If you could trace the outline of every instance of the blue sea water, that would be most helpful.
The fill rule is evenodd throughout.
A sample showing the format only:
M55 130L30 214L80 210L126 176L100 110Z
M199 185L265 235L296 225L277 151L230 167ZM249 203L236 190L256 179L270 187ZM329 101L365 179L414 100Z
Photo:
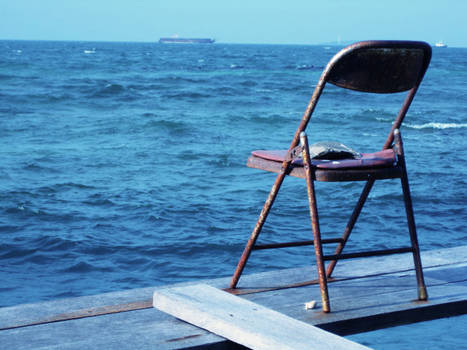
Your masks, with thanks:
M230 275L235 267L275 176L245 167L246 160L252 149L287 148L324 66L339 47L278 45L165 45L146 43L0 41L0 280L1 306ZM421 250L426 250L467 244L467 181L465 175L467 168L467 48L434 49L432 62L402 128ZM308 130L311 141L343 140L347 145L364 152L380 150L404 95L375 96L347 91L330 86L323 95ZM392 247L408 240L399 185L394 181L376 183L348 248L364 245L376 248ZM305 187L300 179L287 179L261 238L266 241L311 237ZM319 184L317 190L324 235L340 233L363 184ZM314 258L308 247L253 254L246 273L310 264Z

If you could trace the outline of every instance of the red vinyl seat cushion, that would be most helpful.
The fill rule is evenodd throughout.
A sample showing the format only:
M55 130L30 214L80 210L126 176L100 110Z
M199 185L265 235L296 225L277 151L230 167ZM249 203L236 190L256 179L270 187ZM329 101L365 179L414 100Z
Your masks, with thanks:
M312 159L312 165L320 169L338 169L361 168L386 167L394 166L396 162L396 155L392 148L372 153L362 153L362 158L356 159L323 160L323 159L318 160ZM252 155L264 159L279 162L283 162L286 156L287 152L286 150L257 150L252 152ZM292 164L301 165L303 164L302 159L295 159Z

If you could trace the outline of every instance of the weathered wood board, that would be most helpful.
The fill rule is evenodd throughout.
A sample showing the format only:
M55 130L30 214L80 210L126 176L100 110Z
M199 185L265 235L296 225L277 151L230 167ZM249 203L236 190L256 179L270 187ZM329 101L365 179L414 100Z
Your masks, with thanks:
M284 314L295 319L341 335L348 334L395 325L467 313L467 246L421 252L429 297L428 303L415 301L417 293L411 254L397 256L381 257L343 261L338 264L334 275L342 281L329 283L332 312L326 315L321 312L318 305L316 309L304 310L304 303L313 300L320 300L319 287L315 285L286 289L276 289L280 285L309 280L316 276L316 268L311 266L246 275L240 281L241 290L248 293L260 289L273 288L269 291L241 295L242 298ZM152 295L156 287L116 292L0 308L0 349L85 349L128 348L141 350L150 349L245 349L236 344L205 330L179 320L152 307ZM201 281L219 289L228 287L230 277ZM176 285L185 286L201 283L197 281Z
M202 284L188 286L160 289L155 292L153 298L154 307L173 316L252 349L265 350L308 350L312 349L323 350L353 350L361 350L369 348L315 327L254 303L207 285Z

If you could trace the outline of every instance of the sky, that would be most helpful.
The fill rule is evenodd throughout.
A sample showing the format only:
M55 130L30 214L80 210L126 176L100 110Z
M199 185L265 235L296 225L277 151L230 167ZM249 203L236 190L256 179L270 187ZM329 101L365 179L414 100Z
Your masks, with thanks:
M339 40L343 42L374 39L391 39L422 40L433 44L441 40L451 47L467 47L467 0L319 0L117 0L0 0L0 39L25 40L131 41L155 42L161 37L172 36L213 38L222 43L315 44L335 42Z

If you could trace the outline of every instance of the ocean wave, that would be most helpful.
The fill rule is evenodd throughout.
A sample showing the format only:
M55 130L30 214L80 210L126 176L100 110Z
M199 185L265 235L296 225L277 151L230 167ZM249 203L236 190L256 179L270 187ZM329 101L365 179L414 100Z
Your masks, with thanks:
M95 93L94 96L99 97L104 97L109 96L118 95L125 91L125 87L122 85L109 83Z
M167 94L164 96L168 98L181 99L186 99L184 98L191 99L197 99L213 97L209 94L207 94L196 92L180 92L178 93Z
M109 268L99 268L98 266L92 265L86 262L79 262L77 263L72 265L65 268L61 270L61 272L68 273L84 273L98 270L101 271L106 272L112 270Z
M17 76L9 74L0 74L0 81L5 80L16 78L17 78Z
M128 85L128 87L130 90L141 91L145 92L146 91L156 91L163 90L167 88L168 87L162 84L156 84L152 83L148 84L141 83L143 84L134 84Z
M163 77L159 78L155 78L157 82L174 84L172 83L196 83L194 84L201 83L209 83L210 81L209 79L201 78L200 77L194 78L187 76L177 76L172 75Z
M303 65L297 65L295 68L295 69L300 70L311 70L315 68L313 65L301 64Z
M266 124L271 126L274 125L285 125L285 124L290 122L290 118L287 117L281 114L280 114L272 113L274 114L262 115L256 114L252 115L248 115L240 116L236 117L237 121L240 122L245 122L252 123L257 126Z
M23 170L31 172L42 173L60 173L60 170L54 167L49 167L45 166L35 163L27 163L23 168Z
M467 123L447 123L433 122L429 122L431 123L419 124L405 124L404 122L404 125L410 128L417 129L442 129L461 128L465 128L467 127Z
M242 65L232 64L230 65L230 69L240 69L244 68Z
M191 131L191 127L187 123L180 121L168 120L163 119L159 120L150 120L143 125L146 130L155 130L159 131L162 129L167 131L172 135L178 135L178 136L186 134Z
M394 120L394 118L392 117L375 117L376 121L381 122L387 123L388 122L393 122Z
M251 80L246 80L239 83L241 84L239 85L247 87L257 86L259 84L255 81Z
M312 64L288 64L284 66L285 69L290 70L311 70L322 71L324 68L325 67L320 65L316 66Z
M102 198L101 195L94 195L92 196L93 198L92 199L83 201L83 204L93 207L93 206L98 207L106 207L115 205L115 203L111 200L107 198Z

